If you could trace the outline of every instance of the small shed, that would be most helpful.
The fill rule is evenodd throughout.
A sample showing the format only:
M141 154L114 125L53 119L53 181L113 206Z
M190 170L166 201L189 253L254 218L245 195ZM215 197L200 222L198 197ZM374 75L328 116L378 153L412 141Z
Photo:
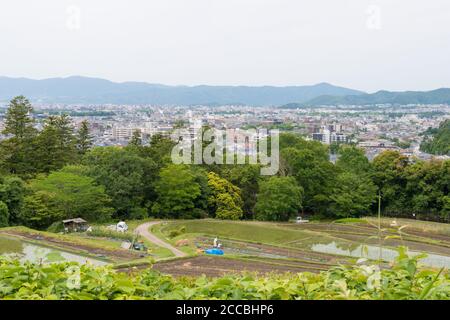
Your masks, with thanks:
M76 218L72 219L69 219L61 221L63 222L65 232L82 232L86 231L89 227L87 221L81 218Z

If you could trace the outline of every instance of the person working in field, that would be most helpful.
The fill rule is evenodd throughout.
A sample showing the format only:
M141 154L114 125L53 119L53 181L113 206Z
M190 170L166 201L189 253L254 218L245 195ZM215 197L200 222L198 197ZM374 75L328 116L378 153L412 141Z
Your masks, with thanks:
M218 242L218 237L216 236L213 242L213 247L216 248L221 248L222 244L221 246L221 243Z

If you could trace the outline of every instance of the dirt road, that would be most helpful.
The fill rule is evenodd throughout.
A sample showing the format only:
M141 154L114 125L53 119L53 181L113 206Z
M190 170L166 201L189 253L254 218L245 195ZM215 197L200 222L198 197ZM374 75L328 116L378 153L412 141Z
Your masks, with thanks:
M183 252L166 242L157 237L149 231L149 228L154 225L163 222L161 221L156 221L152 222L148 222L140 225L136 228L137 233L158 246L163 247L168 249L177 257L183 257L187 254Z

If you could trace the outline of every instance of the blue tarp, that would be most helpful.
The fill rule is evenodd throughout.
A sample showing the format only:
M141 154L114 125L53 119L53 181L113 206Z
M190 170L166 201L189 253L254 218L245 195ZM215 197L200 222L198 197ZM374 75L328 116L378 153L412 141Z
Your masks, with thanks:
M205 250L206 255L207 254L218 255L222 255L224 254L223 250L215 248L211 249L209 249Z

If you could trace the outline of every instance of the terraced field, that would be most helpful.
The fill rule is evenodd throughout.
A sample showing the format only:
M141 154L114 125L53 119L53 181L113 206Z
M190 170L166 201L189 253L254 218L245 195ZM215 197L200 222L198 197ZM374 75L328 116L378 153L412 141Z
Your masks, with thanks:
M203 256L185 259L159 262L154 265L155 269L175 275L197 275L204 274L213 276L247 270L262 272L294 272L303 271L318 272L339 264L355 264L359 257L364 257L363 250L369 252L365 258L378 259L379 246L378 229L372 222L340 223L310 223L306 224L251 222L234 222L211 220L188 220L184 221L172 221L156 226L154 231L167 241L174 245L181 240L186 244L190 251L199 253L203 250L211 247L213 238L219 236L226 257ZM450 265L450 238L446 233L446 226L439 226L433 232L425 231L414 225L401 228L389 226L388 221L383 221L383 229L381 233L381 250L382 266L388 267L387 262L395 257L395 249L399 246L407 246L413 254L425 252L430 255L423 263L437 267ZM172 231L181 229L186 230L181 234L171 238Z
M309 264L299 261L292 260L290 261L280 261L275 259L247 258L233 258L206 256L197 256L190 258L169 260L156 263L153 267L153 269L176 276L194 276L205 275L211 277L218 277L227 274L232 274L246 272L250 273L254 272L266 274L268 273L305 272L317 272L328 269L321 265Z

